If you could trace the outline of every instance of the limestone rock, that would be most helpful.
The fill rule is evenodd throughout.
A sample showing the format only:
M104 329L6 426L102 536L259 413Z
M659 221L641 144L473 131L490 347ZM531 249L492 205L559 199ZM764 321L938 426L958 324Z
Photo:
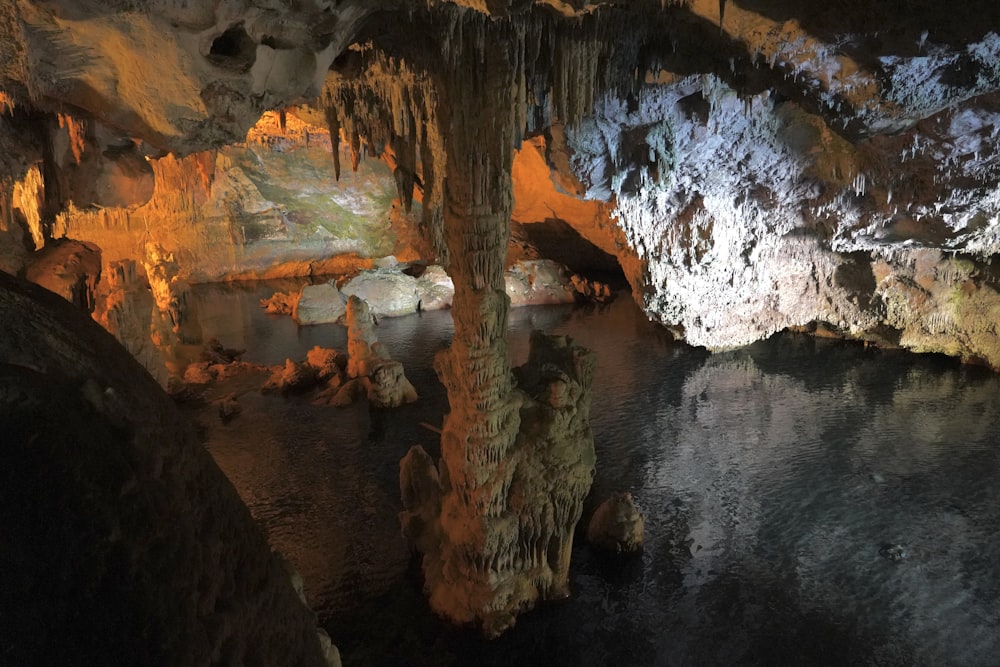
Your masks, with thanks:
M417 280L398 269L388 268L379 270L362 272L343 286L342 290L344 294L357 296L367 302L372 313L376 316L398 316L417 312L421 300L417 287Z
M426 268L417 279L417 289L420 299L421 310L429 311L450 308L454 297L454 283L443 267L436 265L426 266Z
M596 280L591 280L579 275L575 274L571 276L571 283L579 296L583 300L601 304L610 302L614 298L609 285L600 282Z
M226 348L218 339L212 337L205 345L201 356L202 360L211 364L229 364L239 360L246 351L245 349Z
M327 667L342 667L342 660L338 649L333 643L327 632L322 628L318 628L317 633L321 648L323 659Z
M220 419L225 423L230 421L239 415L242 411L242 407L239 403L235 394L230 394L214 402L217 406Z
M303 287L293 311L293 317L300 325L305 325L337 322L346 312L345 300L333 280L319 285L308 285Z
M372 405L379 408L390 408L417 401L418 396L416 390L406 377L401 362L390 359L380 359L372 364L370 378L371 387L368 397Z
M348 298L347 315L348 347L347 376L353 380L345 385L338 394L336 401L345 401L349 397L356 399L362 386L373 407L383 408L394 407L417 400L417 393L405 376L401 363L391 359L387 351L377 341L372 314L366 302L354 294Z
M202 385L210 383L215 380L215 376L208 370L209 365L207 362L191 363L185 370L183 376L183 380L186 384L193 385Z
M506 291L511 300L512 306L572 303L576 300L576 292L564 267L551 260L524 260L512 265L506 276Z
M442 491L438 473L433 461L423 448L418 445L411 448L400 462L400 493L403 510L399 515L403 537L417 552L425 553L436 547L435 542L441 538L435 529L439 520Z
M322 383L329 381L332 378L340 376L346 371L347 361L347 356L336 350L316 346L308 351L306 362L312 367L316 369L317 375L317 379Z
M288 358L284 366L275 368L271 375L265 382L261 389L262 392L270 392L277 391L283 394L304 392L315 387L318 381L318 370L314 367L307 363L298 363Z
M630 493L620 492L612 495L598 506L591 518L587 530L587 538L590 543L600 548L619 553L634 553L642 548L644 537L644 519L636 507Z
M294 315L301 293L293 294L279 292L275 292L271 297L260 300L260 305L267 313L282 315Z
M314 399L314 404L329 405L335 407L345 407L368 398L371 392L371 383L367 377L359 377L357 378L350 378L343 382L331 384Z
M34 243L28 230L17 221L13 220L3 220L3 216L0 216L0 270L15 275L20 274L29 262L31 252L34 248Z
M100 248L88 243L63 239L50 242L32 256L25 274L27 279L48 289L88 312L92 312L95 307L95 298L101 274L101 255Z
M358 296L352 295L347 299L348 355L347 375L352 378L369 376L375 352L372 345L378 340L374 330L374 319L368 304Z
M173 254L156 243L146 243L144 266L151 291L157 308L167 321L174 332L178 332L185 320L190 287L186 280L181 277L179 267Z

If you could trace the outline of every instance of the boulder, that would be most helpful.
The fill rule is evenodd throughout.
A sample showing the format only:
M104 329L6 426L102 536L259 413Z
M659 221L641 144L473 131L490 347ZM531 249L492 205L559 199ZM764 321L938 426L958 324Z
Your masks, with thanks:
M346 312L346 306L344 297L332 280L319 285L308 285L303 287L293 311L293 318L301 325L307 325L337 322Z
M373 314L377 316L399 316L417 312L421 299L417 286L417 280L398 269L390 268L362 272L343 286L343 294L357 296L367 302Z
M454 285L451 278L446 272L444 268L438 265L431 265L426 268L417 279L417 288L422 310L426 311L450 308L454 295Z
M84 312L45 290L0 272L0 456L0 526L6 542L0 552L0 573L4 582L0 599L0 663L14 665L194 665L229 664L325 666L332 651L323 646L313 613L304 606L237 491L203 447L194 427L168 396L115 339Z
M620 492L613 494L596 509L588 525L587 534L588 541L600 548L619 553L634 553L642 548L644 536L644 519L636 507L630 493Z
M511 300L511 306L571 303L576 302L576 291L564 266L551 260L543 259L539 260L522 260L511 266L505 277L506 291Z

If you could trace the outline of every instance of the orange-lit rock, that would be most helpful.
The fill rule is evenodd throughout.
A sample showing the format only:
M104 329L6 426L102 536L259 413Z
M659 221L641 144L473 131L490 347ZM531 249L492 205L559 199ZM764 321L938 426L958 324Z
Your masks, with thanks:
M573 179L564 144L557 142L547 146L544 137L536 137L523 143L521 149L515 153L512 170L515 203L511 218L523 226L530 240L549 252L546 256L568 264L573 261L582 262L574 270L609 270L616 259L631 284L637 286L643 267L615 219L614 203L585 198L585 188ZM562 172L545 161L548 151L555 164L562 164ZM563 224L573 231L559 231ZM548 235L555 236L549 243L544 243ZM573 238L572 232L576 233L580 238Z
M338 184L331 179L332 163L328 130L303 123L290 113L281 127L277 113L268 113L251 130L244 143L180 158L169 155L143 162L156 185L148 202L126 208L97 200L103 208L84 208L95 199L82 193L58 220L58 232L100 245L107 263L135 257L136 249L148 243L158 244L174 255L180 277L195 282L344 274L372 267L372 258L389 254L416 259L428 253L411 218L394 206L395 185L386 166L378 160L368 160ZM69 165L67 169L84 172L83 166Z
M54 242L50 242L31 256L25 275L27 279L59 295L87 312L92 312L95 308L97 288L101 273L101 250L92 244L65 239Z
M369 400L374 407L381 408L395 407L418 400L417 392L405 376L401 363L391 359L389 353L377 340L372 313L367 303L359 297L352 295L348 297L346 319L348 330L348 357L346 369L348 377L361 383L365 388Z

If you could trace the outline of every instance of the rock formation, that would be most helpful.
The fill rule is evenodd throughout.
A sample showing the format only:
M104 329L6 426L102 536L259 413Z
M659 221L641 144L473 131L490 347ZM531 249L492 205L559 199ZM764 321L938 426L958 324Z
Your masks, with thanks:
M597 507L588 524L587 533L588 541L598 547L616 553L632 553L642 549L644 537L644 520L635 505L631 493L615 493Z
M102 267L100 249L91 244L66 239L62 239L58 242L49 243L31 256L30 261L25 270L25 278L59 295L87 312L93 312L96 306L98 284L100 280Z
M303 286L291 309L291 315L301 325L305 325L338 322L345 315L347 307L345 298L337 287L334 279L321 284Z
M287 575L235 491L161 389L114 339L80 310L47 291L0 273L0 419L4 433L0 521L7 544L0 554L0 572L6 582L0 593L0 642L6 664L115 664L160 665L225 663L326 665L312 612L299 601Z
M416 391L405 376L401 363L392 359L384 347L378 343L374 328L374 320L366 301L352 294L347 301L348 351L347 372L348 380L340 393L351 392L354 385L364 388L366 396L373 406L379 408L395 407L418 400Z

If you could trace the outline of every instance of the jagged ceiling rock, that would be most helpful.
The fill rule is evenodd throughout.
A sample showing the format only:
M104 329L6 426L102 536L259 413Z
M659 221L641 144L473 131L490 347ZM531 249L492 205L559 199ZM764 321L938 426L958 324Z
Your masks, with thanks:
M94 118L160 148L187 153L239 139L266 109L282 106L300 98L316 96L332 61L351 41L360 22L383 3L302 1L291 5L263 0L152 0L145 2L113 2L54 0L16 0L0 10L0 28L6 41L0 61L0 87L14 95L17 102Z

